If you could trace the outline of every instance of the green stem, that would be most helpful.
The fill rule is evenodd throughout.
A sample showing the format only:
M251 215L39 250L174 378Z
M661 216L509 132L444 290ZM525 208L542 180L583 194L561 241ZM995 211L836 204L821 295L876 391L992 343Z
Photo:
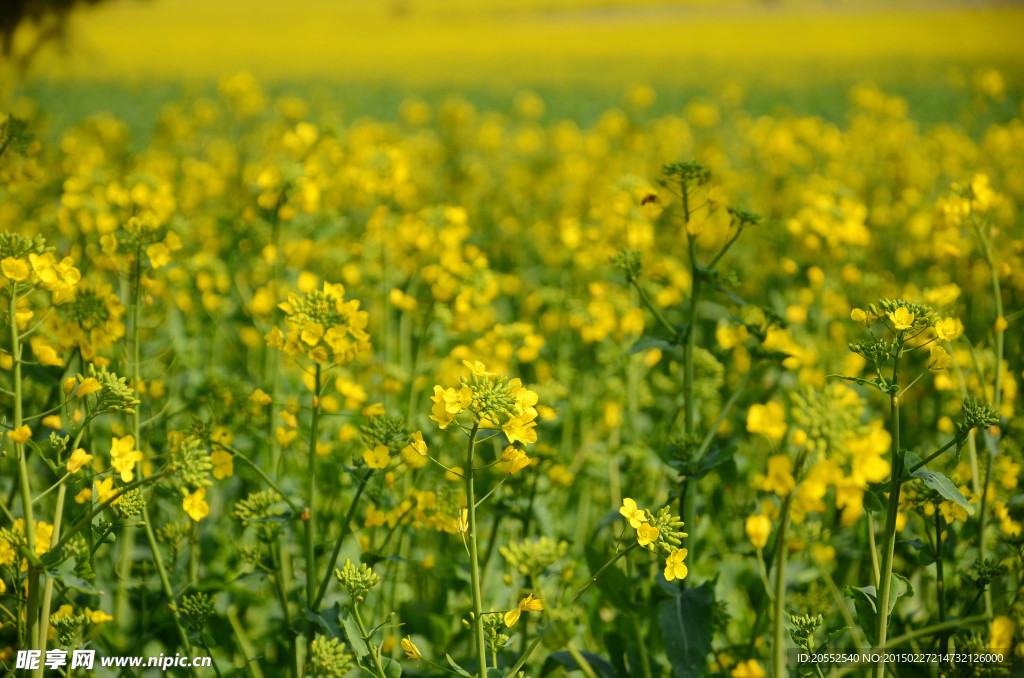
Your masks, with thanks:
M636 614L630 614L629 616L633 630L637 645L636 645L640 658L641 669L643 678L652 678L652 674L647 645L643 637L641 628L638 620Z
M474 614L473 623L476 639L476 649L479 666L479 673L482 678L486 677L486 650L482 616L483 610L478 553L476 510L476 504L474 484L474 456L476 439L480 424L475 422L469 435L465 476L468 509L468 532L471 566L471 581L473 600L473 610Z
M352 608L356 622L363 640L370 651L379 678L385 678L385 673L381 664L378 651L372 644L371 639L361 618L358 607L358 603L354 602Z
M205 639L201 639L202 646L206 652L211 661L211 664L217 677L218 678L222 678L222 674L209 646Z
M251 642L245 630L238 617L236 608L233 606L227 609L226 615L236 637L243 660L251 678L264 678L262 671L258 663L252 659L255 653Z
M279 547L276 540L272 539L269 527L265 529L266 540L270 547L271 560L274 570L272 575L275 591L284 616L285 628L290 630L292 626L292 619L287 598L286 586L284 582L284 569L279 552ZM295 634L288 632L289 646L293 659L289 664L291 675L295 678L301 675L301 664Z
M250 467L288 504L291 509L297 513L301 512L300 507L284 493L270 476L265 472L253 461L235 448L219 441L211 441L216 445L227 451Z
M607 569L620 559L639 546L638 541L635 541L626 548L616 553L603 565L592 576L573 596L567 605L573 606L587 589L591 587ZM528 647L524 650L514 666L505 674L509 676L514 676L525 664L543 639L543 629L537 633L535 638Z
M942 553L942 525L943 519L937 505L935 507L935 528L936 542L935 546L936 554L936 574L937 578L936 587L936 592L938 601L939 617L940 622L946 621L946 608L944 590L943 562Z
M695 459L700 460L710 447L715 435L723 422L731 411L745 387L753 370L753 365L741 376L740 382L735 389L730 395L721 409L714 423L705 435L699 447L694 455Z
M339 536L336 542L327 566L326 571L314 600L314 607L318 609L326 592L338 559L343 542L347 535L358 502L374 470L370 469L360 482L353 500L350 504L343 522Z
M948 449L962 440L962 436L958 436L920 462L909 469L908 473L912 474L940 455Z
M885 542L880 576L877 615L878 619L877 646L881 648L886 644L889 616L889 605L898 507L902 472L899 455L900 439L899 398L893 397L891 401L892 441L891 478L886 520ZM898 385L900 359L902 355L902 342L900 337L896 350L891 384ZM883 678L885 673L885 662L880 660L877 665L876 678Z
M680 343L680 336L678 331L670 324L661 311L653 302L643 288L634 280L633 285L638 292L641 301L651 312L655 318L669 334L671 339L677 343Z
M763 554L763 548L756 548L756 557L758 562L760 575L767 594L770 600L774 601L774 593L770 581Z
M50 548L52 550L59 541L66 493L66 480L70 477L71 473L67 473L57 482L59 486L53 524ZM43 571L44 587L40 618L48 622L51 606L54 580ZM77 449L86 428L84 423L79 429L73 442L68 449L73 450ZM48 634L43 634L41 638L41 649L45 655ZM33 674L37 676L42 676L42 668ZM46 490L38 499L50 491Z
M317 590L318 572L315 557L315 522L316 462L320 405L321 379L322 375L321 366L317 364L315 370L313 391L314 395L311 418L308 457L306 496L306 507L303 514L305 525L304 536L305 558L305 575L306 601L311 611L315 614L318 608L314 604ZM313 622L309 621L306 628L306 657L311 656L315 630Z
M10 284L9 320L10 324L14 398L13 429L20 428L23 424L22 395L21 350L16 318L17 304L17 283ZM35 555L35 523L32 506L32 493L26 451L23 443L15 443L15 451L19 465L19 479L27 548L29 553ZM27 599L28 641L32 650L40 647L38 637L40 630L39 610L38 569L30 567L28 573L28 594Z
M990 269L991 283L997 321L1004 318L1004 314L998 272L988 239L972 211L972 220L977 235L982 245L983 254ZM997 437L986 464L985 481L981 488L981 504L979 510L979 558L984 561L986 553L986 530L988 482L990 477L992 456L996 455L998 448L998 439ZM1001 418L1001 371L1004 353L1004 342L1005 330L995 331L995 360L993 380L993 408ZM986 588L985 603L986 613L991 614L992 608L991 595Z
M786 495L781 508L779 531L776 542L776 555L775 590L773 602L773 678L782 678L786 675L785 662L784 624L783 619L785 612L786 569L788 557L788 546L786 539L792 495L792 493Z
M873 577L873 583L877 589L880 576L880 572L875 534L874 519L870 511L865 512L867 520L867 529L872 568L871 573Z
M153 529L153 523L149 516L148 502L143 502L141 513L143 526L164 594L168 600L174 623L183 647L191 657L194 653L190 642L181 621L174 594ZM141 382L140 371L140 323L139 319L141 300L141 252L136 252L135 259L134 276L132 282L132 328L132 386L137 390ZM132 430L138 447L142 452L144 447L141 434L140 407L135 407L132 417ZM141 479L143 473L143 463L140 459L136 466L136 472ZM122 581L124 586L129 573L124 571ZM195 677L196 671L190 667L189 674ZM130 569L130 553L125 562ZM129 542L129 548L134 541L133 537ZM122 536L130 534L126 531Z

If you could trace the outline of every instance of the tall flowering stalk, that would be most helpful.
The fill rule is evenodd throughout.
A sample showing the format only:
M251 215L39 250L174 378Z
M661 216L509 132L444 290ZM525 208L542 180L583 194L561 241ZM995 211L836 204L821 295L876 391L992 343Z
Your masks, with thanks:
M876 373L873 379L844 377L879 390L890 397L891 440L890 476L876 604L876 648L886 648L890 613L893 603L893 564L901 486L912 479L926 476L914 475L928 463L955 445L960 449L972 429L997 421L991 410L965 400L963 418L956 426L956 438L917 463L908 463L907 454L900 446L900 408L905 395L921 375L905 385L901 383L902 370L910 352L930 347L924 371L945 369L951 362L946 350L934 342L944 339L951 340L959 337L958 320L938 317L928 306L899 299L883 299L865 309L855 308L850 315L853 320L869 328L880 325L888 338L875 338L850 345L851 351L863 357ZM966 505L966 509L973 513L973 509L957 492L948 496ZM885 671L884 662L878 662L876 676L883 678ZM893 365L887 378L885 368L891 359ZM929 480L941 475L930 471Z
M515 448L520 449L537 441L536 426L538 396L535 392L524 387L520 379L512 379L487 371L483 363L463 361L470 372L469 377L462 377L459 387L434 386L433 405L430 417L443 430L454 423L468 435L464 478L467 506L461 512L458 529L466 535L469 549L473 606L473 625L480 678L487 675L487 657L484 625L478 544L476 487L474 481L477 470L475 448L480 430L499 430Z
M293 293L278 306L284 313L285 328L274 327L265 337L267 344L293 360L308 359L313 366L302 365L304 371L311 374L313 391L307 461L305 503L301 516L304 525L303 536L305 568L304 591L306 604L314 613L318 609L324 587L319 585L319 571L314 547L317 534L316 475L317 448L319 440L320 410L324 373L333 368L349 363L360 353L370 349L369 336L365 329L368 323L368 313L360 309L359 300L346 300L344 285L325 283L322 288L300 295ZM309 622L306 636L307 656L313 652L314 626Z

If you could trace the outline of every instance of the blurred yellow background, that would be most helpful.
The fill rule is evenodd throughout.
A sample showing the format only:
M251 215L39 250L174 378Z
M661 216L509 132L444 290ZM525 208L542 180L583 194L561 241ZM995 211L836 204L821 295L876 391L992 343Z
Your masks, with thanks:
M32 76L48 78L121 80L214 78L244 68L266 79L326 78L349 81L384 81L453 85L484 82L497 77L506 82L694 81L726 70L733 77L783 82L793 76L787 66L797 63L840 69L868 64L880 75L893 63L956 61L1016 66L1024 59L1024 6L969 7L955 4L871 4L847 2L603 2L599 0L562 0L555 2L446 0L360 1L314 0L116 0L74 14L64 55L51 48L32 65ZM23 44L32 38L27 30L17 37Z

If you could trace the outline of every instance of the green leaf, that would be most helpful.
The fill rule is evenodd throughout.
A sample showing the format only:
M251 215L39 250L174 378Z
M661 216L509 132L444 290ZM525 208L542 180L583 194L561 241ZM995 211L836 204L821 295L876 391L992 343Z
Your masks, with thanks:
M385 678L399 678L402 674L402 665L397 661L388 657L381 657L381 664L384 670L384 674Z
M632 347L625 351L626 354L634 354L646 351L655 348L665 351L673 348L676 344L669 340L663 338L650 336L644 336L637 340Z
M877 592L874 586L857 587L853 586L847 586L844 591L845 596L853 599L858 617L858 621L869 638L873 637L877 624ZM890 616L900 598L914 596L914 591L908 579L901 575L895 573L891 574L887 616Z
M815 652L823 652L827 647L838 639L849 627L844 626L829 633L825 638L818 646L815 650Z
M732 459L738 448L734 445L723 448L717 446L708 451L700 461L700 467L696 477L701 478L716 468L726 463Z
M874 637L876 625L876 594L874 586L859 587L853 586L847 586L844 590L844 596L853 599L859 624L869 639Z
M884 393L890 394L894 394L897 387L889 384L886 380L879 378L869 380L859 377L852 377L836 374L827 374L826 378L837 378L848 381L857 383L859 385L871 387L875 388Z
M705 675L707 670L707 655L711 651L712 627L710 623L714 601L714 591L710 582L706 582L699 587L686 589L680 594L671 599L663 601L659 606L658 618L668 657L676 678L699 678Z
M456 673L464 678L475 678L469 672L464 669L448 654L446 654L445 657L449 664Z
M630 593L634 589L624 571L613 565L604 571L595 583L598 589L603 593L606 600L620 610L631 610L635 608L634 600ZM595 573L604 565L608 558L589 543L585 548L585 554L591 573Z
M909 598L914 596L914 591L912 586L907 578L894 572L891 577L888 613L891 614L899 598L905 597Z
M599 678L620 678L620 675L604 657L587 651L580 651L579 654ZM568 651L558 651L549 656L542 669L540 675L545 676L560 666L565 668L567 672L580 669L578 662ZM500 673L496 678L503 678Z
M369 649L360 632L358 626L353 617L350 610L346 609L340 616L340 621L349 645L355 653L357 658L360 659L369 655Z
M337 623L341 612L339 603L335 603L333 607L316 612L306 608L306 620L313 623L321 629L325 635L334 638L339 638L342 634L342 626Z
M974 508L961 493L956 487L950 479L940 472L922 469L912 474L912 476L921 479L927 487L936 491L944 498L954 502L964 508L970 516L974 514Z

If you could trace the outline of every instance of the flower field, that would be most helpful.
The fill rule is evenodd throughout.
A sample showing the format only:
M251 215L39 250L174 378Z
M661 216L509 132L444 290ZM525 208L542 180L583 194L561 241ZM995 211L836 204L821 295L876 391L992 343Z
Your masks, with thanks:
M163 675L163 671L46 666L47 653L209 657L210 667L174 666L172 676L424 676L507 677L1022 676L1024 616L1024 441L1019 386L1024 376L1024 129L1019 50L985 37L985 26L1020 27L1022 13L1005 8L957 46L911 34L907 43L928 67L873 71L884 85L837 76L799 106L764 81L718 78L738 66L726 59L684 85L657 75L677 55L667 28L628 29L601 49L585 33L560 44L551 74L536 60L509 75L510 91L481 84L512 57L482 38L464 47L480 59L446 85L428 79L398 46L359 74L350 116L323 86L273 72L311 62L308 77L323 77L315 50L244 70L245 41L224 47L225 76L197 54L182 61L186 82L152 90L116 70L98 74L65 62L67 81L25 78L0 86L0 631L0 676ZM614 66L603 83L574 74L613 60L633 44L639 70ZM772 49L749 24L736 39L735 64ZM146 10L142 2L90 26L99 38ZM848 43L812 32L835 60L867 58ZM874 650L882 659L797 661L797 656ZM435 68L466 55L435 46L418 53ZM508 43L528 54L536 32L513 24ZM788 28L862 24L811 14ZM970 12L927 17L939 36ZM147 62L138 77L165 77L167 56ZM483 10L466 21L486 35L495 18ZM900 43L883 30L878 48L894 59ZM142 37L128 38L108 54L146 48ZM786 62L781 79L816 73ZM559 94L552 73L575 80ZM373 52L353 31L354 53ZM167 21L171 38L192 29ZM104 106L81 109L91 91ZM885 651L922 656L914 665Z

